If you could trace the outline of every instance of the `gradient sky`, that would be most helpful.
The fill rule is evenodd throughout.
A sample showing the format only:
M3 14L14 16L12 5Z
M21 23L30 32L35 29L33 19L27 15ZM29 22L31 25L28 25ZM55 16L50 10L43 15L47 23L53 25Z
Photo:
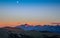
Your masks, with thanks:
M26 24L34 24L32 25L39 24L49 24L53 22L60 22L60 0L0 0L0 26L12 25L10 26L14 25L13 26L15 25L28 23Z

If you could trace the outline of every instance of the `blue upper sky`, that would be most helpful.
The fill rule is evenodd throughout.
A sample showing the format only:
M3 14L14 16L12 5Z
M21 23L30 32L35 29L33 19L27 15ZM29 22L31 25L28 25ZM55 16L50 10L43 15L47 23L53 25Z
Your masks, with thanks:
M22 4L26 3L28 4L31 3L29 4L34 3L45 4L46 3L47 4L51 3L51 4L55 3L56 4L60 4L60 0L0 0L1 5L2 3L6 4L4 3L10 4L8 3L12 4L16 4L16 1L19 1L19 3L24 3Z

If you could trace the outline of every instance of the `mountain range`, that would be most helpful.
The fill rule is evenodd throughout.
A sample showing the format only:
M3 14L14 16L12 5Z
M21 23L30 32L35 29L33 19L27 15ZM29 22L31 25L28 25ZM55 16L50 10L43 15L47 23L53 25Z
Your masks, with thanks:
M54 25L49 26L51 25L43 25L45 26L38 25L34 26L26 24L22 25L16 26L16 28L20 28L26 31L28 30L32 31L30 30L41 31L47 31L51 32L60 33L60 25L52 26Z
M55 26L43 25L45 26L38 25L34 26L26 24L22 24L24 25L19 25L15 27L8 27L8 26L0 28L0 38L60 38L60 26L59 25Z

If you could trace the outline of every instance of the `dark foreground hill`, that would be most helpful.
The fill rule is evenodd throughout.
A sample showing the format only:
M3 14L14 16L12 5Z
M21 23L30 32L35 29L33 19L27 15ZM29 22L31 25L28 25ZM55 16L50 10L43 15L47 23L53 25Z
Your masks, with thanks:
M60 34L58 34L46 31L40 31L42 32L38 31L33 31L35 30L27 31L23 31L25 30L18 28L20 29L13 27L3 27L5 28L0 28L0 38L60 38Z

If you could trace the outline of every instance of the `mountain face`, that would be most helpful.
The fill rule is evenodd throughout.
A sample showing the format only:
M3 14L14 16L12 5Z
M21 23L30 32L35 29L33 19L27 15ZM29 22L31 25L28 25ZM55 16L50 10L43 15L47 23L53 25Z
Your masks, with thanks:
M20 28L10 27L3 27L5 28L0 28L0 38L60 38L60 34L53 33L46 31L40 31L42 32L33 30L28 30L26 31Z
M33 26L23 25L19 25L21 26L16 26L16 28L20 28L25 30L25 31L29 30L32 31L30 30L41 31L47 31L51 32L60 33L60 26L56 25L58 26L46 26L48 25L43 26L35 25L37 26Z
M6 27L0 28L0 38L60 38L60 26L46 26L48 25L42 26L38 25L34 26L29 25L25 24L26 25L22 25L14 27Z
M25 35L25 31L21 29L18 29L14 27L3 27L5 28L0 28L0 38L33 38L31 36Z

